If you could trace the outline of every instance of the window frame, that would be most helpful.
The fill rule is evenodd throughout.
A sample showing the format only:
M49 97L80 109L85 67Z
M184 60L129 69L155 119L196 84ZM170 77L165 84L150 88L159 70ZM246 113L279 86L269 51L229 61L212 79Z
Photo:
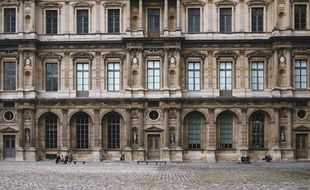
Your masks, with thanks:
M235 85L234 82L234 71L235 73L234 65L234 61L233 61L229 59L222 59L218 60L218 89L221 91L231 91L233 90ZM226 63L231 63L231 70L230 68L231 74L231 89L226 89L226 85L227 85L226 81L227 77L226 76L226 72L230 70L227 70L226 67ZM221 63L225 63L225 89L221 89L221 79L220 81L221 75L221 67L220 69Z
M162 65L162 60L160 59L147 59L146 62L146 89L150 91L157 91L161 89L162 87L162 67L161 63ZM154 81L155 77L154 79L155 76L154 75L154 71L157 70L159 71L159 87L157 88L155 88L155 82L151 82L153 83L153 88L149 88L149 62L153 62L153 65L156 61L160 62L159 63L159 68L154 69L154 67L152 68L153 74L153 75L152 77Z
M235 122L234 113L233 113L229 111L223 111L218 115L217 124L217 137L218 139L217 148L222 151L229 150L233 150L234 148L234 134L235 130L234 129L235 125L234 124ZM231 144L226 144L229 147L223 147L222 144L221 132L222 128L221 126L221 122L223 115L227 115L226 114L230 116L231 118L231 140L230 138ZM232 145L230 146L228 145Z
M91 129L90 130L91 124L91 120L90 116L86 113L82 112L83 113L77 113L79 114L75 115L75 124L74 128L75 132L75 145L77 150L83 150L88 149L92 146L90 146L90 141L91 133L90 135ZM78 128L78 127L84 127L83 132L87 131L87 133L83 135L84 137L83 138L79 140L78 135L79 137ZM81 117L81 116L86 117L82 119L88 118L87 119L87 124L86 122L79 124L78 121L78 116ZM83 143L84 143L82 147L81 144L82 146L81 142L84 141ZM81 130L83 128L79 129ZM81 126L78 126L79 125ZM85 143L86 142L88 143ZM78 146L79 145L81 146Z
M202 87L202 65L203 65L200 60L188 60L187 63L186 71L187 79L186 77L187 83L186 81L187 85L186 83L187 87L187 90L192 92L197 91L201 91ZM195 72L197 71L194 65L194 69L191 71L194 71L193 77L194 83L193 83L194 85L194 89L192 91L189 87L189 71L190 73L189 65L190 63L197 64L199 64L199 89L196 89L195 87L197 86L195 85L196 79Z
M308 24L309 18L309 3L305 2L301 3L303 2L299 3L293 3L293 13L292 15L293 19L292 17L293 22L292 20L294 30L300 31L307 30L309 27L309 22ZM305 5L306 7L306 15L305 28L303 29L296 29L295 20L295 6L299 6L297 5Z
M149 19L148 15L149 17L149 9L159 9L159 29L158 33L161 34L163 30L163 16L162 7L158 6L149 6L151 7L146 7L146 12L145 12L146 14L145 25L146 23L145 27L146 33L150 33L148 26L149 20L147 19ZM152 31L150 32L154 33L156 32Z
M107 149L113 150L122 148L121 147L121 116L117 113L111 112L113 113L109 113L106 118L106 122L107 142ZM113 116L115 121L116 120L118 120L118 122L116 121L112 123L111 121L110 123L110 119L113 118ZM116 134L113 138L113 133L114 135L116 132ZM117 116L117 119L115 119L116 118Z
M49 113L45 116L44 121L44 129L45 139L44 138L45 145L45 149L57 149L58 147L58 131L59 121L58 116L52 113ZM49 130L47 130L47 119L48 115L50 117L54 117L53 119L57 118L56 119L56 123L48 123ZM46 135L51 133L51 130L52 132L54 134L52 135ZM46 136L54 136L50 138L49 138ZM51 143L53 146L50 146ZM55 144L57 146L54 146ZM55 128L56 126L56 130ZM52 130L51 129L52 128L53 128ZM51 142L52 140L52 143Z
M76 61L75 59L74 68L74 87L76 91L77 97L87 97L89 96L89 92L91 89L91 76L92 66L91 62L87 59L77 59ZM89 72L88 79L88 90L86 91L82 91L78 90L78 82L77 69L77 65L79 64L88 64L88 74Z
M116 92L121 90L121 63L117 61L111 62L113 61L109 61L108 63L107 61L107 90L112 92ZM113 89L108 88L110 87L109 80L110 82L109 78L110 79L109 75L110 71L114 72L113 73ZM115 77L115 73L118 71L118 76L119 80L118 87L118 91L116 88ZM113 64L113 70L111 70L109 69L109 65L112 64ZM115 68L115 65L118 64L119 66L118 70L114 70L116 69Z
M293 78L294 76L293 80L294 78L293 82L294 88L297 90L306 90L308 89L309 79L308 80L309 76L309 59L304 57L297 57L293 59ZM306 75L305 80L306 78L305 84L306 82L306 87L304 88L300 88L302 87L298 88L296 86L296 61L306 61ZM301 86L302 83L301 80L299 85Z
M202 31L202 11L201 6L190 6L186 7L186 31L189 33L199 33ZM199 31L192 31L190 32L189 29L189 9L199 9Z
M265 144L266 136L265 138L266 130L266 118L265 114L258 112L254 112L251 116L249 125L250 129L249 128L250 134L250 149L255 150L260 150L265 149ZM263 116L262 126L262 130L258 132L260 133L259 134L255 136L260 136L258 137L254 138L253 132L253 123L254 119L253 119L255 116L260 117L258 116ZM255 144L253 142L256 138L256 141L260 141L260 143L258 142ZM258 144L257 143L259 143L259 147L255 147L253 146ZM259 140L257 140L257 139L258 138L263 138Z
M18 32L18 25L19 19L18 14L19 16L18 8L14 6L5 6L3 7L2 8L2 26L3 24L2 29L3 33L9 34L13 34ZM5 9L15 9L15 30L14 32L8 31L10 32L6 31L5 30Z
M266 68L267 68L264 60L258 59L254 59L250 60L250 76L249 74L250 78L250 89L253 91L263 91L265 90L266 78ZM263 64L263 68L261 69L256 68L256 74L257 72L262 70L263 72L263 88L261 89L259 89L259 78L257 74L257 80L258 80L256 84L258 85L258 88L254 89L253 88L253 77L252 72L253 74L253 69L252 67L253 63L261 63Z
M266 12L266 7L264 6L251 6L250 9L250 31L253 33L262 33L266 31L266 26L265 28L266 24L264 23L268 22L266 20L267 13ZM260 8L264 9L263 10L262 21L263 22L262 25L262 31L253 31L253 18L252 20L253 16L252 18L253 14L253 9L257 8L255 9Z
M45 70L44 68L45 73L44 76L45 80L44 82L45 88L44 88L46 92L57 92L60 88L60 64L57 62L49 61L45 61L44 64ZM49 64L56 64L57 66L57 90L47 90L47 65Z
M219 6L218 9L218 29L219 33L233 33L235 30L235 15L234 17L235 7L233 6ZM231 9L231 31L221 31L221 9Z
M106 33L111 34L120 34L122 30L122 13L121 9L122 11L121 7L110 7L106 8ZM112 10L118 10L119 12L119 31L117 32L109 32L109 11Z
M2 64L1 68L3 72L2 79L3 83L2 81L3 89L5 91L16 91L17 89L18 84L17 75L19 71L18 69L18 65L16 60L12 59L4 59L3 61L2 59ZM14 89L12 88L13 89L9 88L6 88L6 73L7 73L5 69L5 64L7 63L15 63L15 82Z
M60 12L59 8L45 8L44 11L44 22L43 24L44 34L49 35L54 35L59 34L60 30ZM46 12L49 11L57 11L57 32L55 33L47 33L47 14Z
M187 145L186 145L188 150L193 150L193 151L197 150L201 150L202 148L203 142L202 137L203 133L202 135L203 121L203 117L201 113L197 112L191 112L193 113L189 113L189 115L187 117L186 122L187 138ZM189 133L190 129L189 125L190 121L190 118L193 116L198 118L199 115L200 119L199 117L200 121L200 127L199 129L195 128L195 132L199 131L199 138L197 137L193 140L199 140L199 144L191 144L194 145L195 145L198 147L191 147L190 144L190 134L189 136L190 132ZM198 145L200 146L198 146L196 145Z
M91 13L90 8L82 7L78 7L80 8L76 8L75 11L75 33L78 35L86 35L91 33ZM79 33L78 30L78 11L84 11L87 10L88 12L88 29L86 34L85 32Z

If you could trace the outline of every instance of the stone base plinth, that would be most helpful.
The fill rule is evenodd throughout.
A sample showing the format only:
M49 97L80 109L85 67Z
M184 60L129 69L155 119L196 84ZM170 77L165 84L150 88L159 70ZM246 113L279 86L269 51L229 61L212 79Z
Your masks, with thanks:
M132 149L130 147L126 147L124 150L125 155L125 159L126 161L130 161L133 159L132 156L133 158L132 153Z
M161 156L161 160L170 161L170 149L166 147L164 148L163 148L161 152L162 152Z
M94 149L93 147L92 154L92 161L95 162L100 162L100 157L101 153L100 155L101 149L99 147L95 147Z
M216 163L215 150L211 149L213 150L207 150L207 162L210 163Z
M183 160L183 150L180 148L176 148L174 149L170 149L170 157L171 161L180 162L184 161Z
M24 159L24 148L20 147L18 147L16 151L16 155L15 160L18 161L24 161L25 157Z
M37 160L36 153L36 149L33 147L26 147L24 150L24 160L29 161L35 161Z
M281 150L279 149L274 149L273 152L273 160L276 162L280 162L282 158Z

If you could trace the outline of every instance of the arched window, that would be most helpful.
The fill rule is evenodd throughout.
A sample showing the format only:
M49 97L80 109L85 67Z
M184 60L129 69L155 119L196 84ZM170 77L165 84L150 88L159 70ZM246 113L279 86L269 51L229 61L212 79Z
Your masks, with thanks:
M120 148L120 118L119 114L115 113L112 113L108 115L107 118L108 142L108 148L111 149L116 149Z
M191 149L200 149L201 147L201 129L202 121L201 114L196 112L193 112L188 115L187 125L188 129L188 148Z
M48 149L52 149L57 148L57 129L58 121L57 123L58 117L54 114L50 113L45 116L45 148Z
M225 112L220 115L218 120L219 130L219 137L220 149L230 149L232 148L233 132L233 114L229 112Z
M264 124L265 118L263 113L255 113L252 117L251 124L252 144L252 148L255 149L260 149L264 148Z
M76 148L79 149L84 149L89 147L89 116L85 113L78 113L76 116Z

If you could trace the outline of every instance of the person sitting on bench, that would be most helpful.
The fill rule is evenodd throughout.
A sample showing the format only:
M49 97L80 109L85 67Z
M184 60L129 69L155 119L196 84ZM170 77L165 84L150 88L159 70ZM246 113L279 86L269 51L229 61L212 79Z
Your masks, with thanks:
M120 158L120 161L124 161L125 159L125 157L123 153Z
M59 155L58 155L56 159L56 164L59 164L60 160L61 159Z
M271 162L272 159L270 155L265 155L265 157L261 160L265 160L267 162Z
M244 164L250 164L250 160L249 156L244 157L246 156L242 156L241 159L241 163Z

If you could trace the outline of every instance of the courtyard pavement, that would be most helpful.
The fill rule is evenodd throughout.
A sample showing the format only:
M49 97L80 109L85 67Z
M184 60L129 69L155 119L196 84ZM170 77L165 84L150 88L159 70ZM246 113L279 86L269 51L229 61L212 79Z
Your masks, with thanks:
M78 164L57 165L51 161L27 162L0 161L0 189L75 189L159 189L256 189L310 189L310 162L296 163L255 163L246 165L233 163L222 163L210 164L201 162L179 163L167 163L167 165L143 164L136 165L136 162L109 162Z

